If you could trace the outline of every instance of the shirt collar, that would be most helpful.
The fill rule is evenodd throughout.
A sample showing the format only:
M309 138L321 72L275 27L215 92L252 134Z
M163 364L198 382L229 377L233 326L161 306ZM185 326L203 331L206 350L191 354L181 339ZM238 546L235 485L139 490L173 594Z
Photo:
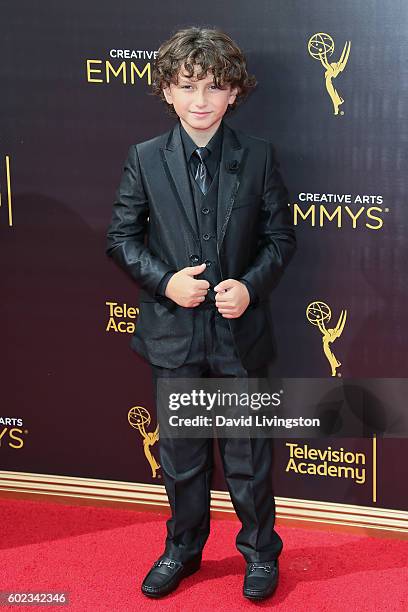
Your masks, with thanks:
M221 151L221 147L223 132L223 120L222 120L217 130L210 140L205 146L211 151L211 158L218 160ZM185 129L179 120L180 126L180 130L181 136L183 143L187 161L189 161L192 154L197 147L197 145L192 139Z

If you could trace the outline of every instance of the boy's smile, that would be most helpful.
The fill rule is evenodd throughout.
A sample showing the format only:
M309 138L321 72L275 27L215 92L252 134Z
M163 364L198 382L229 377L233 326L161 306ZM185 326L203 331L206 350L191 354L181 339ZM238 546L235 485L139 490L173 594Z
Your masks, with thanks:
M186 131L198 146L205 146L216 132L229 105L234 103L238 91L237 87L232 90L230 84L226 84L223 88L217 88L214 83L213 75L210 70L204 79L197 79L197 75L202 68L196 64L193 77L189 78L182 69L178 74L178 83L171 83L169 87L163 89L166 100L169 104L173 104L174 109Z

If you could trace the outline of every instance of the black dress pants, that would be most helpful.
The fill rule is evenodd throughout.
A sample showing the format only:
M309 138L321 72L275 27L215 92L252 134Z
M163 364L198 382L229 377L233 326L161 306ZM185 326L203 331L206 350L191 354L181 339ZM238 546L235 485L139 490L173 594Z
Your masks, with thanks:
M202 551L210 533L210 492L213 467L213 438L181 439L161 438L159 442L160 461L172 515L167 522L167 534L164 554L184 562L190 559ZM219 438L218 442L226 481L233 506L243 526L236 537L236 546L247 562L268 561L278 557L282 549L282 540L274 529L275 517L275 505L271 477L272 450L270 438ZM194 332L191 348L184 364L173 370L152 365L154 392L156 397L156 384L159 377L190 378L213 377L219 378L226 377L266 377L266 368L248 371L243 367L235 349L228 321L219 314L214 305L204 303L195 309Z

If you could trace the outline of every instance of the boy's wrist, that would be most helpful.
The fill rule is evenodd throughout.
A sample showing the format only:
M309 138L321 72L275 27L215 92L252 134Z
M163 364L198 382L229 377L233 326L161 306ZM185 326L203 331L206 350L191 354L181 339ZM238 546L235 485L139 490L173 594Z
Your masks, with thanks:
M248 291L250 299L250 305L254 304L258 301L258 297L254 288L249 282L243 279L238 279L241 283L245 285Z
M175 273L174 271L169 271L164 275L159 284L156 290L156 295L163 297L167 296L165 294L168 283L170 279Z

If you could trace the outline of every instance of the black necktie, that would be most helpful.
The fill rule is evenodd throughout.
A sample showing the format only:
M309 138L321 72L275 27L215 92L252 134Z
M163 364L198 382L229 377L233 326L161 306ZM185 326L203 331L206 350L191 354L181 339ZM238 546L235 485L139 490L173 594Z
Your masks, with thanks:
M210 154L210 150L205 147L199 147L193 152L199 159L199 163L194 177L198 184L203 194L206 194L210 186L211 182L211 178L207 168L205 164L205 160L207 159Z

